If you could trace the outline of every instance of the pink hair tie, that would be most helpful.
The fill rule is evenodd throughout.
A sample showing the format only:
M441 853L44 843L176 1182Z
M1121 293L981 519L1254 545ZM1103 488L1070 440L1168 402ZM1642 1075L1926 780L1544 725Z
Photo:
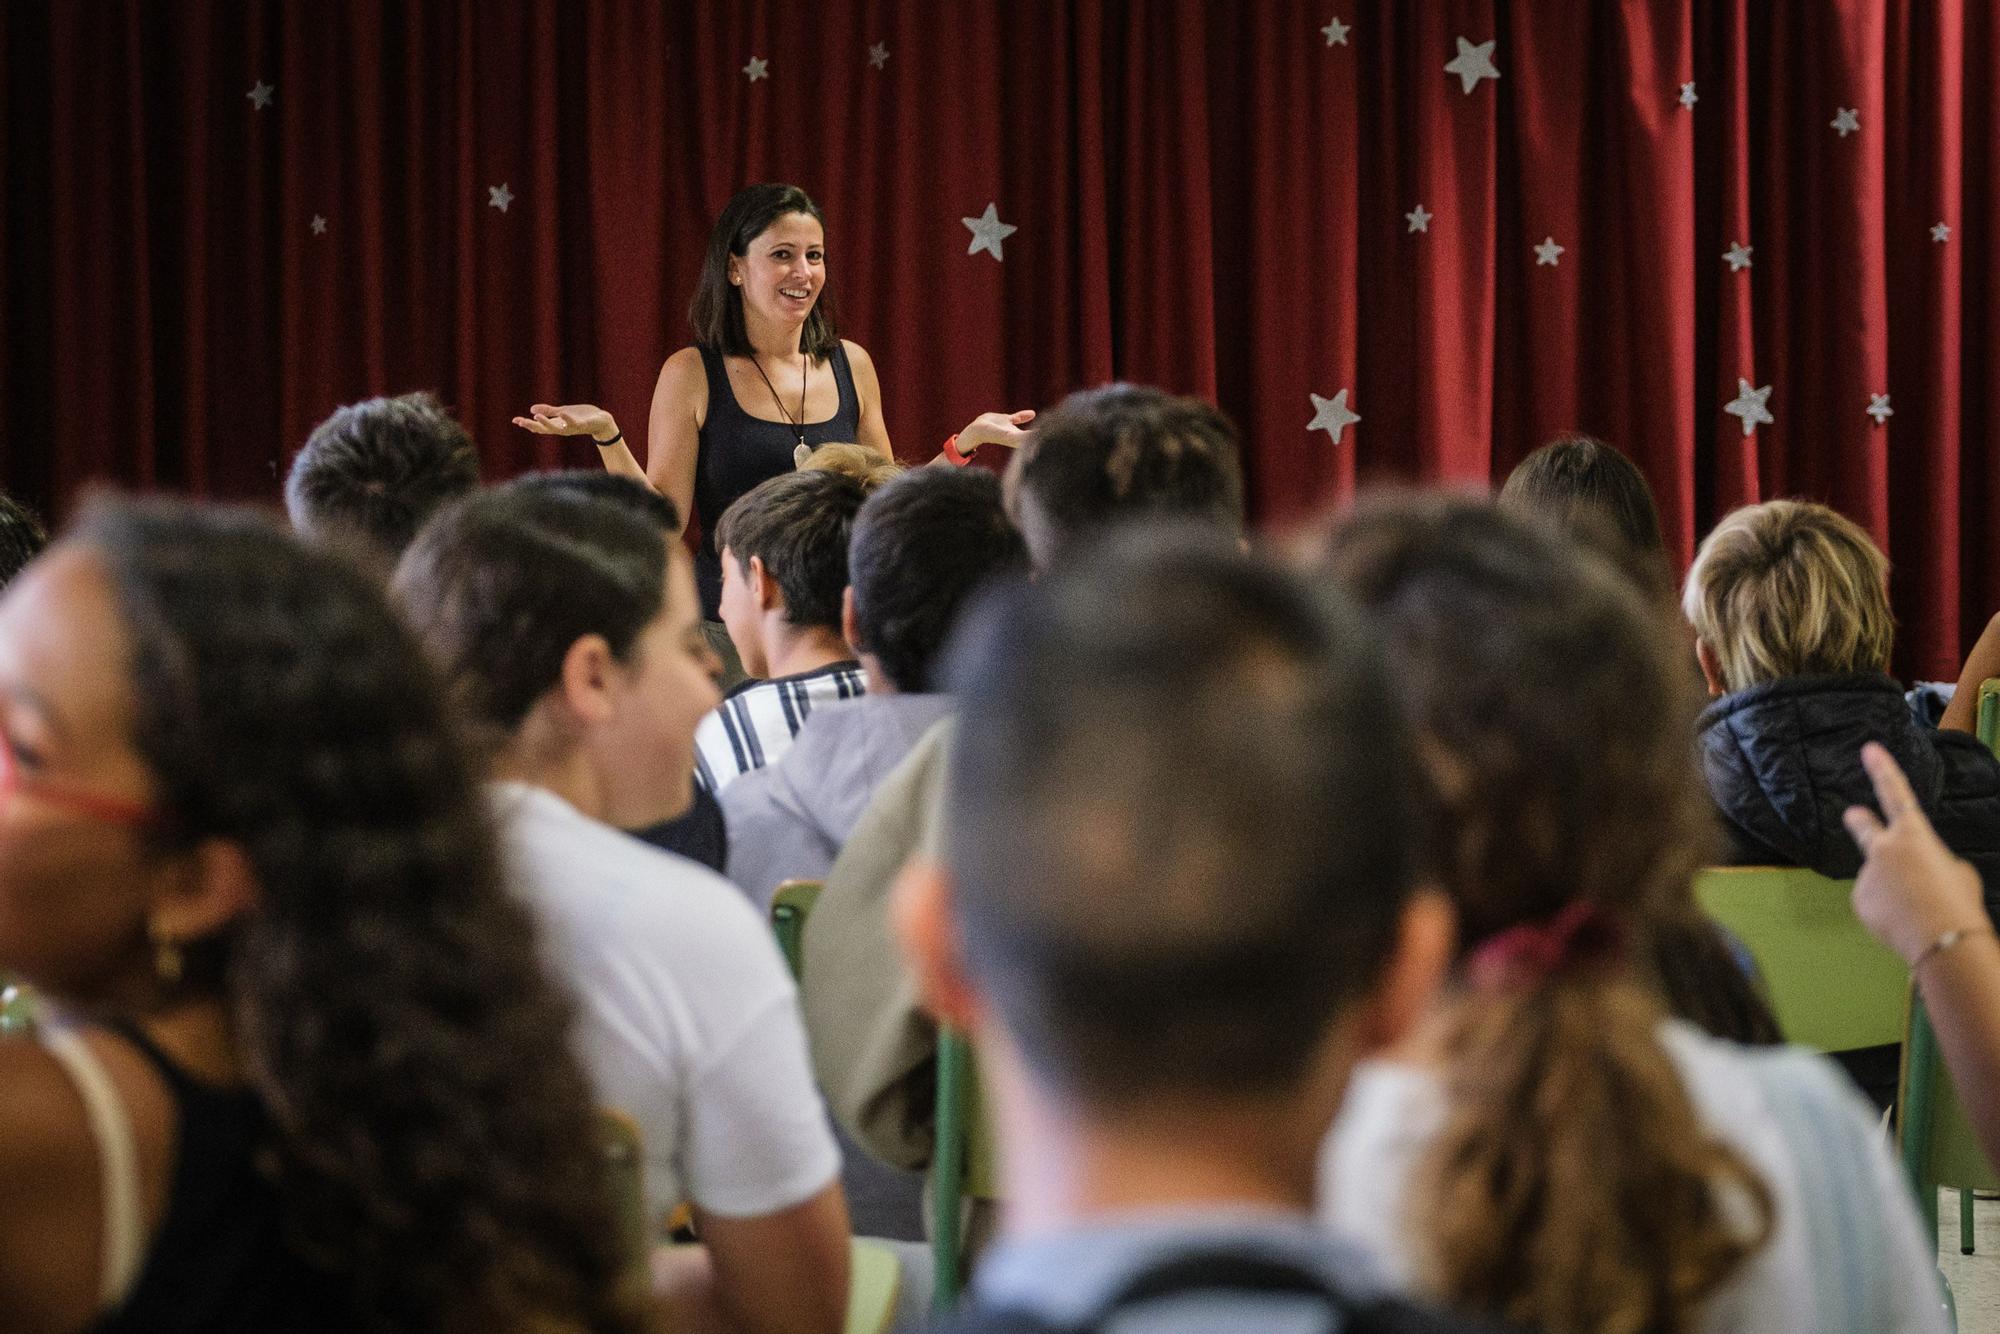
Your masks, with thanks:
M1519 984L1537 984L1571 964L1614 957L1623 951L1626 935L1621 925L1594 903L1580 899L1546 920L1515 925L1490 937L1468 955L1466 973L1473 987L1489 991Z

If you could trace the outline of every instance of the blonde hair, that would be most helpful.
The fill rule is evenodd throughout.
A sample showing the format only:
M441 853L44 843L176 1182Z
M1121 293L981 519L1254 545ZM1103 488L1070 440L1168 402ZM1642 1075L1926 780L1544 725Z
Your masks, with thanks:
M1888 561L1860 526L1826 506L1797 500L1777 500L1732 511L1704 540L1689 571L1682 597L1682 611L1698 636L1714 653L1729 692L1790 676L1887 671L1895 627L1886 592Z
M850 476L861 483L865 492L871 494L878 488L906 471L905 466L857 443L835 442L819 445L798 465L799 470L827 470Z

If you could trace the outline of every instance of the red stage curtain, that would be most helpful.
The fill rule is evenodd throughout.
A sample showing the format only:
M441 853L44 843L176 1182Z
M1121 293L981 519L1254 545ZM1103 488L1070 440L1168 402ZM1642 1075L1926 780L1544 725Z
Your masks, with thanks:
M435 386L471 423L495 473L593 457L515 432L506 418L533 398L598 397L639 436L659 361L686 339L684 308L710 218L752 179L793 179L824 204L843 330L875 353L897 446L918 458L978 409L1048 405L1071 387L1119 376L1215 397L1244 426L1256 516L1282 524L1380 476L1486 482L1560 428L1604 434L1642 461L1680 553L1727 506L1786 493L1825 499L1865 522L1892 555L1906 673L1944 677L2000 599L2000 538L1985 522L2000 474L1988 433L2000 371L2000 269L1988 223L2000 174L2000 7L1943 0L1484 0L1205 4L1192 0L822 0L818 4L552 0L310 4L25 3L1 9L0 381L9 402L0 483L57 508L88 478L270 499L298 441L333 405L371 393ZM961 222L991 204L1014 231L996 260ZM1726 412L1740 379L1772 391L1754 436ZM1448 74L1461 40L1489 43L1497 80ZM1340 390L1361 420L1335 440L1306 426ZM1885 425L1865 414L1874 394L1890 395Z

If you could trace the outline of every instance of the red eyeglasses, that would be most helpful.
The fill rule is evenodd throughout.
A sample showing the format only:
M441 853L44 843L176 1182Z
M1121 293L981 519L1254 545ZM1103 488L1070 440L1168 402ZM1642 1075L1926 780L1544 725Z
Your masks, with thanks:
M23 774L11 739L0 733L0 804L24 794L45 805L100 822L142 828L157 824L160 815L151 805L127 799L32 779Z

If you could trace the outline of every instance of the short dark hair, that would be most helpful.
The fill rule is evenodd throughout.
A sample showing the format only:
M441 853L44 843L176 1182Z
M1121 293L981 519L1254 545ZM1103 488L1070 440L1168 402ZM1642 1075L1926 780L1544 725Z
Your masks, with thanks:
M1560 435L1524 458L1511 472L1499 492L1501 505L1543 515L1565 530L1575 528L1580 515L1588 514L1610 524L1619 539L1636 552L1663 552L1664 544L1656 503L1645 477L1630 459L1602 439L1577 433Z
M633 478L599 469L561 469L526 474L513 480L509 485L531 491L542 490L604 500L624 506L670 533L679 533L681 526L678 508L672 500Z
M339 408L313 431L294 461L285 486L286 507L295 530L316 540L358 535L392 559L408 546L427 519L444 504L474 491L480 483L479 461L470 437L433 393L421 392L390 398L374 398Z
M1034 1070L1063 1093L1104 1109L1163 1094L1278 1094L1296 1087L1342 1006L1375 982L1393 951L1418 844L1413 746L1395 708L1372 634L1349 602L1207 530L1147 528L1121 532L1040 583L1011 582L981 599L951 651L954 677L980 683L965 693L950 765L951 790L976 798L955 805L947 854L967 965Z
M40 518L30 507L0 491L0 588L9 583L48 545L48 534Z
M729 505L716 524L716 549L726 548L746 576L752 556L757 557L784 597L786 620L795 627L841 629L842 595L849 581L849 539L868 493L865 485L851 475L827 469L793 471L767 479Z
M613 654L623 660L663 608L669 559L667 514L642 498L652 493L636 482L622 482L631 491L613 497L551 480L544 474L481 492L444 512L418 536L396 569L391 589L457 696L470 722L510 735L560 676L564 657L579 637L602 635Z
M784 216L797 212L809 215L825 227L825 217L817 204L797 185L762 183L745 187L728 202L711 231L701 271L688 315L697 344L730 356L753 356L744 321L740 290L728 280L728 259L745 255L751 242ZM830 356L840 343L830 290L823 286L806 320L801 337L801 350L818 360Z
M978 587L994 576L1025 569L1027 561L1023 540L1004 512L997 478L985 470L926 468L898 477L868 499L855 523L847 560L860 648L874 657L891 683L900 691L919 692L938 688L940 673L933 669L962 607Z
M1237 430L1217 408L1197 399L1172 396L1156 388L1119 383L1073 393L1037 423L1013 464L1017 522L1039 567L1071 540L1119 518L1147 514L1166 515L1206 522L1235 536L1243 525L1243 488Z

